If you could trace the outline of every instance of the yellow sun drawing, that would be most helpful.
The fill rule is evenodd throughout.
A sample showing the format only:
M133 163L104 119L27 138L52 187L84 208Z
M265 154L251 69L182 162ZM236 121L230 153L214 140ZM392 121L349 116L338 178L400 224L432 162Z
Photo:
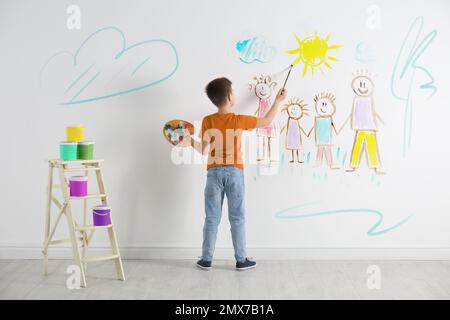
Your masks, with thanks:
M292 54L298 54L298 56L292 63L292 65L295 65L302 61L304 65L302 76L306 74L309 68L311 69L311 73L314 74L315 69L318 68L323 72L322 65L325 65L327 68L332 69L328 61L339 61L336 57L329 55L328 51L337 49L343 46L337 44L333 45L329 45L328 42L330 37L330 33L325 39L318 37L317 32L312 36L307 37L302 40L298 38L294 33L294 35L299 45L297 49L287 51L287 53Z

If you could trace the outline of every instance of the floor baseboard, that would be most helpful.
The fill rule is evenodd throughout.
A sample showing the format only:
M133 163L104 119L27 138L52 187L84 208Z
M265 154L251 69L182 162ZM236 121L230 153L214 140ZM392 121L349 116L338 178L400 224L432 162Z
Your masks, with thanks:
M438 248L434 247L420 248L405 247L401 248L333 248L273 248L249 247L247 251L248 256L261 260L293 260L297 259L314 260L375 260L379 259L398 260L450 260L450 248ZM201 254L201 248L189 247L122 247L120 248L123 259L197 259ZM38 247L0 247L0 259L42 259L42 248ZM69 247L54 247L49 249L49 255L50 259L72 259L72 249ZM221 259L234 260L233 248L216 248L214 259ZM94 247L89 249L90 255L108 253L109 248L99 247Z

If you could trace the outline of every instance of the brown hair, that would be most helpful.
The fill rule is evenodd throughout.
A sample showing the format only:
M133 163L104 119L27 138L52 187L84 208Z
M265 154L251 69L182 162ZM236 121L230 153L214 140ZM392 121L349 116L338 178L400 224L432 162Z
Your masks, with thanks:
M232 92L232 83L228 78L223 77L215 79L208 83L205 89L207 95L213 104L219 107L226 103L228 97Z

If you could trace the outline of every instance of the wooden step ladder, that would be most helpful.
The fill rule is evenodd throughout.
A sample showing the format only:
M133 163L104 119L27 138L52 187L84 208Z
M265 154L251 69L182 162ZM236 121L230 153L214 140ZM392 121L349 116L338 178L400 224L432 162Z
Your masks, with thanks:
M88 200L97 198L101 200L101 204L108 205L108 201L101 169L101 164L104 160L77 160L73 161L49 160L48 186L47 193L47 207L45 229L45 239L43 247L44 261L44 274L48 275L48 250L50 245L55 245L65 243L71 243L73 251L73 256L74 260L79 267L81 276L80 283L81 287L86 287L86 271L88 262L110 260L114 260L118 279L125 281L124 272L116 235L112 218L110 224L105 226L96 226L87 224ZM89 172L95 172L98 188L98 193L94 194L89 194L84 197L70 197L68 177L66 175L71 173L89 176ZM88 256L88 249L95 231L104 229L108 231L112 252L111 254L95 256ZM67 220L70 237L69 239L53 240L56 229L63 215L65 215ZM71 202L83 200L83 211L82 224L79 224L72 213ZM53 226L51 228L51 220L52 204L56 206L59 211ZM62 194L62 201L58 200L54 191L61 188ZM55 184L54 173L56 169L59 176L59 184ZM81 253L79 244L81 244L82 251Z

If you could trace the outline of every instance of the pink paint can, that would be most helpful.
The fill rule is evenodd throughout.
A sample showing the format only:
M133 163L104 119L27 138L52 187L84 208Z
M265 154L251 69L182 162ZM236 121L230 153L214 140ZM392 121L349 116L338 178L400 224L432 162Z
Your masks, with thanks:
M108 225L111 223L110 218L110 212L111 210L109 206L104 205L101 205L93 207L93 224L96 226L103 226Z
M71 176L69 180L70 196L75 197L80 197L87 196L87 176Z

